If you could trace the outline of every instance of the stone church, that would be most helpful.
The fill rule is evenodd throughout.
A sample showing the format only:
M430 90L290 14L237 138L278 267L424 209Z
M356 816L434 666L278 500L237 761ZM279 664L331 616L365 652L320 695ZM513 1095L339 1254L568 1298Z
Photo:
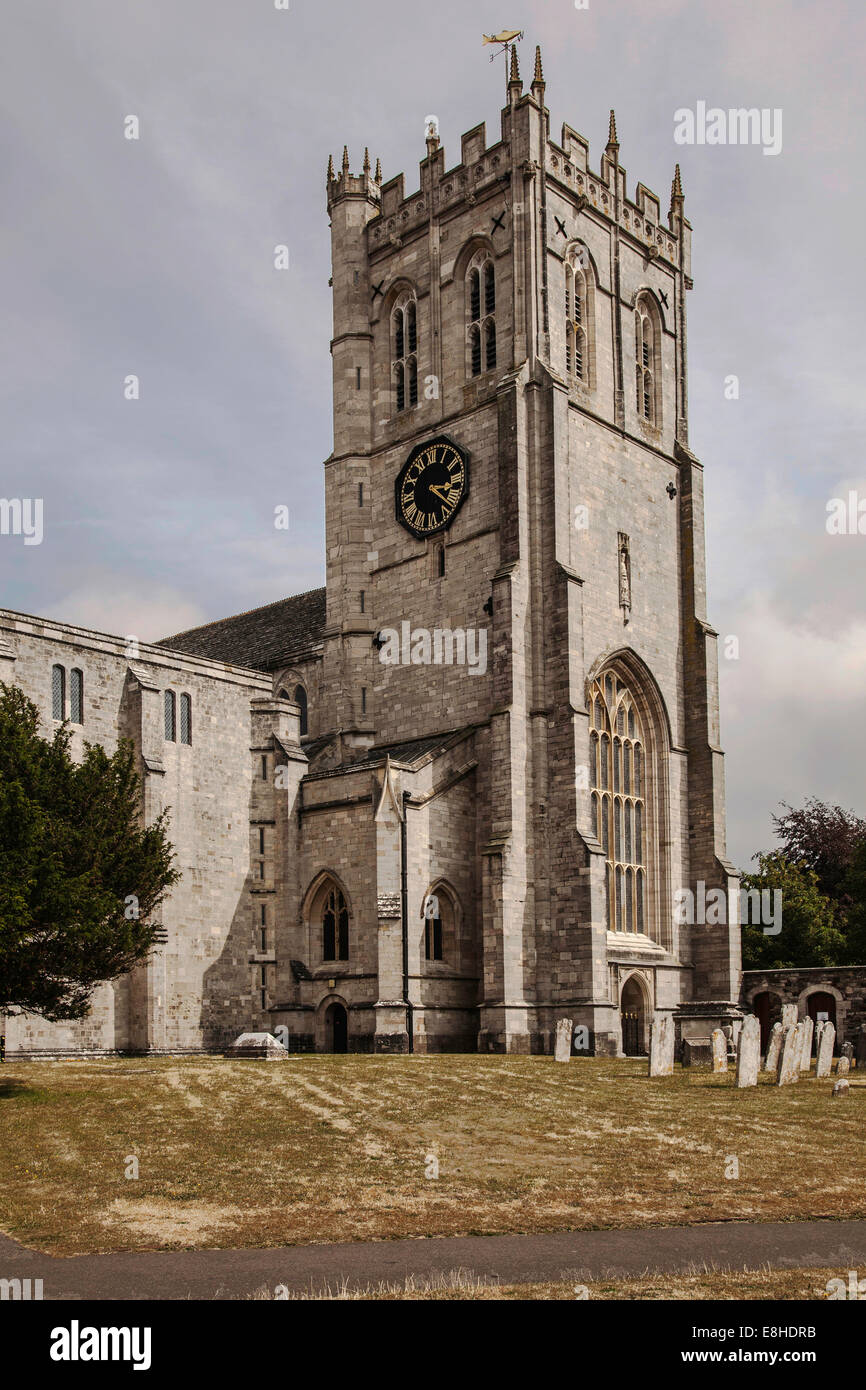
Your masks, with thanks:
M167 807L181 880L163 908L158 947L143 966L97 991L91 1016L77 1025L52 1025L32 1015L6 1020L8 1055L220 1050L246 1029L274 1031L291 1050L550 1052L556 1018L572 1017L590 1053L643 1052L655 1013L673 1013L683 1034L738 1018L739 926L678 924L674 894L702 884L736 898L735 872L726 860L723 756L719 744L716 636L706 616L702 466L688 446L686 315L691 235L678 168L665 221L658 197L640 182L629 197L614 117L595 173L586 140L568 125L551 138L540 52L526 91L513 48L500 134L489 143L484 123L463 135L459 162L450 167L431 121L417 191L406 195L403 174L383 183L379 164L328 166L326 191L332 238L334 447L325 464L326 586L151 643L0 611L0 679L19 685L40 708L45 733L67 720L75 746L131 739L139 758L145 819Z

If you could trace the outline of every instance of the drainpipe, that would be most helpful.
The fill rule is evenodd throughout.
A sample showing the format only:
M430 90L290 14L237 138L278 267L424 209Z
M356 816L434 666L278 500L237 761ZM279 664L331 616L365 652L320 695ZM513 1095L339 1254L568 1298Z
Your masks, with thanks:
M408 1053L414 1053L414 1027L412 1006L409 996L409 953L408 930L407 877L407 806L410 794L407 790L402 793L403 803L403 815L401 821L401 918L402 940L403 992L406 1009L406 1021L408 1041Z

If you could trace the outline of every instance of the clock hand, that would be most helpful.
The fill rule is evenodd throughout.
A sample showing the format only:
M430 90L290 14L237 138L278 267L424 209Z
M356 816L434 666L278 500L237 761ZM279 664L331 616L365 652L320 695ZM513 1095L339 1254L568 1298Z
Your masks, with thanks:
M440 500L447 501L451 490L451 483L447 484L429 484L428 490L438 496Z

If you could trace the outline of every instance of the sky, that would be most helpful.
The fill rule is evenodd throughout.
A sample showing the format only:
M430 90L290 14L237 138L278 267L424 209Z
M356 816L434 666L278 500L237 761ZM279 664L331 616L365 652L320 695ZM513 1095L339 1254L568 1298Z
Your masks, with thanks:
M498 135L505 76L480 36L505 27L524 29L520 66L528 80L535 43L541 44L553 135L565 120L590 140L590 166L598 169L613 106L630 196L640 180L666 201L674 165L679 160L693 238L694 289L689 297L690 445L705 466L709 618L720 634L721 741L726 751L729 856L741 867L773 842L772 813L814 795L866 814L866 607L866 499L863 286L866 10L854 1L587 0L508 0L511 9L463 0L421 3L276 0L78 0L73 6L33 0L3 7L0 29L3 332L0 336L1 495L45 499L43 544L0 535L0 606L150 640L324 583L323 462L331 450L329 239L325 197L326 160L348 144L355 172L368 145L387 179L405 170L407 194L417 187L426 115L438 114L447 167L459 162L460 134L486 119L489 139ZM675 112L698 105L781 110L782 148L773 156L754 145L677 145ZM855 493L864 533L828 534L828 502ZM274 529L274 507L290 507L290 529ZM274 269L274 246L289 247L289 270ZM138 376L139 399L125 399L124 381ZM128 116L138 117L139 139L125 139Z

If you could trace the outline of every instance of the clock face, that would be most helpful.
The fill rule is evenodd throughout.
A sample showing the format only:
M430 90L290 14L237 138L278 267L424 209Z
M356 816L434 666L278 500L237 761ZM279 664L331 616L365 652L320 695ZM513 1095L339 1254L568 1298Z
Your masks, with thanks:
M423 538L448 528L468 493L468 454L443 435L413 449L396 478L395 487L396 516L399 522L415 537Z

